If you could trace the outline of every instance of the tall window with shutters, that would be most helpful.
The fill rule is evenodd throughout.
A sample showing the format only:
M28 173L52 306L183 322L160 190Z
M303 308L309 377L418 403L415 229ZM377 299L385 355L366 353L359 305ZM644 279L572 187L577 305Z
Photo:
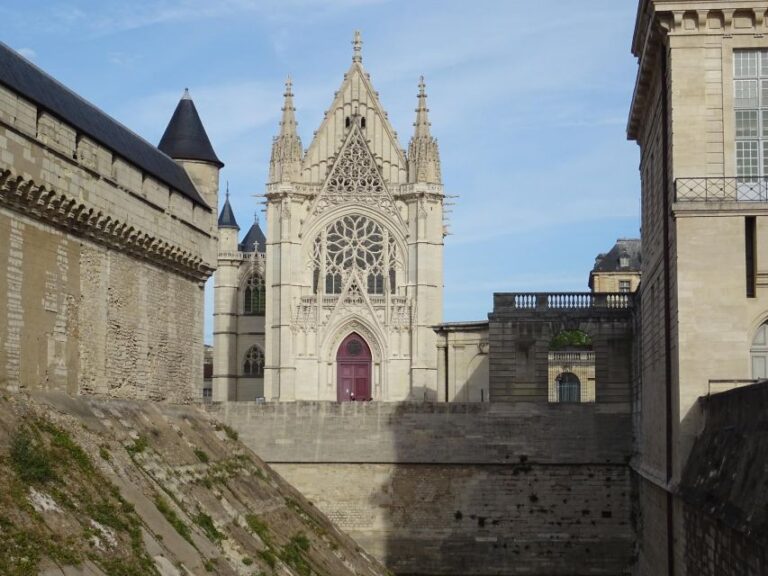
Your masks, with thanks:
M734 95L736 174L739 180L738 194L740 200L760 200L764 192L763 186L759 184L762 178L768 176L768 50L736 50L734 54Z

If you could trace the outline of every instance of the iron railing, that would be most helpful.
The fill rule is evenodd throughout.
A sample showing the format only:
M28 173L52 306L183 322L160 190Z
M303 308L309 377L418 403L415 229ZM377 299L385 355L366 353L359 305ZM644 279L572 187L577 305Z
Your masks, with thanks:
M768 202L768 177L699 177L697 178L679 178L675 180L676 202Z
M631 309L633 304L633 294L624 292L603 293L579 292L544 293L534 292L532 293L518 293L504 294L504 300L512 304L512 308L533 310L548 309Z

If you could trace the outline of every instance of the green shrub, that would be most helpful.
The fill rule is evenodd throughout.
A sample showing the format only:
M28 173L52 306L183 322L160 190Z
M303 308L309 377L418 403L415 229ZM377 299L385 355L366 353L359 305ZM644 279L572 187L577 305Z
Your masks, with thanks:
M49 459L48 455L37 439L26 429L20 429L11 437L10 454L11 462L15 471L23 481L33 483L43 483L56 479L56 474Z

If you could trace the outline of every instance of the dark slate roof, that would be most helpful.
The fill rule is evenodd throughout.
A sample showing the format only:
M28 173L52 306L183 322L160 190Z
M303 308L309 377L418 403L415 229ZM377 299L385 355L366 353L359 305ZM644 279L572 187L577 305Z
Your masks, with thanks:
M254 242L258 242L258 253L266 253L266 239L264 234L259 225L258 221L255 221L243 239L239 246L240 252L254 252Z
M641 243L640 239L618 239L616 243L610 251L606 254L601 254L597 256L592 272L599 272L641 271ZM620 267L620 258L626 255L629 259L628 266Z
M205 161L215 164L220 168L224 166L215 153L192 100L187 89L176 108L170 121L157 147L172 158L176 159Z
M171 158L92 104L88 102L4 44L0 41L0 84L30 100L39 108L47 111L141 169L181 193L200 206L207 207L184 169Z
M240 229L236 221L234 213L230 204L228 194L220 214L218 218L218 228L229 228Z

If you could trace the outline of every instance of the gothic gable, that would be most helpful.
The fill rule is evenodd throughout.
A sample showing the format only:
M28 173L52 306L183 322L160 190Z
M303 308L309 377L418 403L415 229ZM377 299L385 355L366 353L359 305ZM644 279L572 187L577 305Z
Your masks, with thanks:
M389 214L395 217L399 217L391 195L358 125L353 125L312 209L312 214L316 216L333 207L344 205L364 205Z
M310 184L320 184L325 180L329 166L331 166L347 138L350 128L355 124L362 128L365 138L370 144L370 151L381 168L380 173L385 182L391 185L397 185L407 182L407 166L404 152L370 81L360 62L354 62L346 74L344 80L303 158L302 167L303 182Z

